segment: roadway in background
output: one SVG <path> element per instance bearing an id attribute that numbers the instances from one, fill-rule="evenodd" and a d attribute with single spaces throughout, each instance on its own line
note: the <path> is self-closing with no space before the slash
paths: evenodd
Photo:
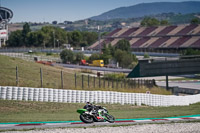
<path id="1" fill-rule="evenodd" d="M 104 71 L 102 72 L 106 71 L 111 72 L 116 72 L 129 73 L 133 70 L 131 69 L 126 69 L 118 68 L 120 69 L 115 68 L 111 68 L 101 67 L 85 66 L 79 65 L 67 64 L 66 64 L 57 63 L 53 65 L 56 65 L 69 68 L 82 69 L 89 69 L 99 71 Z"/>
<path id="2" fill-rule="evenodd" d="M 50 52 L 55 53 L 60 53 L 60 52 L 65 49 L 63 49 L 45 48 L 47 49 L 41 48 L 2 48 L 1 47 L 0 52 L 9 52 L 22 53 L 26 53 L 30 51 L 31 50 L 33 52 L 39 52 L 52 53 Z M 161 53 L 157 52 L 159 53 L 154 52 L 131 52 L 134 54 L 138 56 L 143 56 L 147 53 L 148 53 L 149 56 L 160 57 L 178 57 L 181 55 L 177 53 Z M 95 53 L 100 53 L 100 51 L 90 50 L 83 50 L 85 51 L 79 50 L 72 50 L 75 52 L 83 52 L 85 54 L 89 55 Z"/>

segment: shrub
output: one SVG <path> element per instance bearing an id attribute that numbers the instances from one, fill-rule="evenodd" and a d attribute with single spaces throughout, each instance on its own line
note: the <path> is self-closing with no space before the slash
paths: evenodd
<path id="1" fill-rule="evenodd" d="M 111 74 L 105 74 L 104 77 L 105 79 L 110 80 L 124 80 L 126 77 L 127 76 L 123 73 L 113 73 Z"/>

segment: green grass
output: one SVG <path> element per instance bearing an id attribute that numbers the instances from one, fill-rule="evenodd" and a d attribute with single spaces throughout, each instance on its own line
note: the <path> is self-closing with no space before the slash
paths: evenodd
<path id="1" fill-rule="evenodd" d="M 0 100 L 0 121 L 1 123 L 8 122 L 28 122 L 49 121 L 70 121 L 79 120 L 79 114 L 75 111 L 80 108 L 81 108 L 85 105 L 84 104 L 76 103 L 58 103 L 40 102 L 36 102 L 16 101 Z M 100 104 L 100 105 L 104 106 L 109 110 L 110 114 L 114 115 L 117 119 L 118 119 L 151 118 L 171 117 L 180 116 L 191 115 L 200 114 L 200 103 L 199 103 L 188 106 L 170 107 L 156 107 L 142 106 L 124 105 L 114 104 L 110 105 Z"/>
<path id="2" fill-rule="evenodd" d="M 82 79 L 80 71 L 74 71 L 75 70 L 59 67 L 54 67 L 36 63 L 34 62 L 30 62 L 22 60 L 23 59 L 13 58 L 9 57 L 0 55 L 0 76 L 1 78 L 0 82 L 0 86 L 16 86 L 16 66 L 18 66 L 19 84 L 18 86 L 25 87 L 41 87 L 40 76 L 40 68 L 42 68 L 43 74 L 43 87 L 46 88 L 55 88 L 60 89 L 61 87 L 61 70 L 63 70 L 63 73 L 64 89 L 71 89 L 82 90 L 82 86 L 81 88 L 82 83 Z M 88 85 L 87 76 L 84 76 L 84 86 L 83 90 L 93 90 L 112 91 L 125 92 L 129 92 L 146 93 L 146 91 L 150 91 L 153 94 L 162 94 L 169 95 L 172 93 L 163 89 L 155 87 L 151 88 L 147 88 L 142 86 L 133 88 L 123 87 L 119 87 L 122 85 L 118 84 L 118 88 L 117 85 L 115 81 L 114 83 L 114 88 L 111 87 L 111 82 L 109 82 L 110 86 L 108 88 L 108 83 L 107 79 L 105 82 L 106 86 L 104 89 L 103 84 L 103 80 L 101 80 L 102 87 L 99 87 L 99 81 L 96 77 L 95 88 L 93 84 L 94 82 L 94 78 L 90 77 L 90 86 L 88 89 Z M 77 73 L 77 88 L 75 88 L 75 80 L 74 76 L 75 72 Z"/>

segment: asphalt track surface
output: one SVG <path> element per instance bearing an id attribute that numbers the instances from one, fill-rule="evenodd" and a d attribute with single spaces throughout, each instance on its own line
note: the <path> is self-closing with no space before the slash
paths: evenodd
<path id="1" fill-rule="evenodd" d="M 199 80 L 197 81 L 180 81 L 174 82 L 176 81 L 170 81 L 169 83 L 169 87 L 173 87 L 178 86 L 179 88 L 194 89 L 200 90 L 200 81 Z M 164 81 L 156 81 L 156 83 L 158 86 L 162 86 L 165 87 L 166 86 L 166 82 Z"/>
<path id="2" fill-rule="evenodd" d="M 129 69 L 122 69 L 112 68 L 100 67 L 86 66 L 77 65 L 69 64 L 60 64 L 56 63 L 55 65 L 58 65 L 63 67 L 72 68 L 87 69 L 89 69 L 98 71 L 102 71 L 117 72 L 129 73 L 133 70 Z"/>
<path id="3" fill-rule="evenodd" d="M 137 124 L 160 123 L 181 122 L 194 121 L 200 121 L 200 114 L 196 115 L 182 116 L 177 117 L 159 118 L 150 118 L 132 119 L 118 119 L 114 122 L 116 123 L 100 122 L 98 122 L 90 124 L 86 124 L 80 121 L 65 121 L 39 122 L 32 122 L 14 123 L 0 123 L 0 130 L 10 130 L 14 129 L 18 130 L 25 129 L 33 129 L 37 128 L 41 129 L 50 128 L 58 128 L 77 127 L 94 127 L 105 126 L 124 125 L 133 125 Z"/>

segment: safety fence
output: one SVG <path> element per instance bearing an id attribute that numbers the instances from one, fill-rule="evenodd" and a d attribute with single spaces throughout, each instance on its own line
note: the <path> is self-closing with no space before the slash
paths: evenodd
<path id="1" fill-rule="evenodd" d="M 141 105 L 156 106 L 182 106 L 189 105 L 191 104 L 200 102 L 200 95 L 181 96 L 165 95 L 146 94 L 140 93 L 126 93 L 107 91 L 89 91 L 67 90 L 58 89 L 42 88 L 32 88 L 22 87 L 0 86 L 0 99 L 7 100 L 17 100 L 32 101 L 49 102 L 53 102 L 74 103 L 84 103 L 90 101 L 88 102 L 97 103 L 105 103 L 114 104 L 118 103 L 123 105 L 124 104 L 129 104 L 141 106 Z"/>
<path id="2" fill-rule="evenodd" d="M 27 64 L 26 67 L 21 65 L 21 66 L 0 67 L 0 76 L 5 76 L 0 81 L 0 85 L 3 86 L 7 85 L 10 86 L 20 86 L 48 88 L 69 89 L 80 89 L 85 90 L 100 89 L 108 89 L 114 91 L 112 90 L 121 89 L 132 89 L 145 87 L 150 89 L 155 86 L 156 86 L 155 80 L 137 79 L 128 79 L 124 77 L 125 78 L 119 79 L 114 79 L 107 77 L 102 76 L 100 72 L 98 72 L 97 76 L 93 74 L 89 76 L 89 73 L 79 73 L 81 72 L 74 73 L 67 70 L 61 69 L 50 69 L 44 65 L 40 68 L 36 67 L 31 67 Z M 3 75 L 7 75 L 8 70 L 11 77 Z M 30 68 L 32 70 L 29 72 Z"/>

